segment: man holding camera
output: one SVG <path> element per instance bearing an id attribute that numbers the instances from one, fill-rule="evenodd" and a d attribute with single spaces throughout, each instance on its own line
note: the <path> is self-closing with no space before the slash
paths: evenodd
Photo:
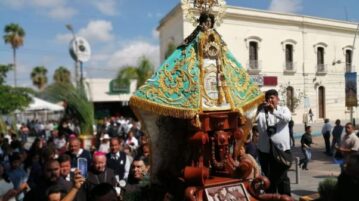
<path id="1" fill-rule="evenodd" d="M 279 103 L 278 91 L 272 89 L 265 92 L 265 102 L 258 109 L 256 118 L 259 134 L 260 132 L 258 146 L 259 155 L 259 159 L 262 171 L 269 179 L 271 184 L 268 190 L 267 188 L 267 193 L 278 193 L 282 194 L 291 195 L 290 184 L 289 178 L 287 174 L 288 168 L 276 161 L 271 152 L 270 143 L 270 139 L 274 145 L 281 150 L 286 152 L 290 152 L 290 137 L 288 124 L 291 119 L 291 113 L 289 109 L 285 106 L 280 106 Z"/>

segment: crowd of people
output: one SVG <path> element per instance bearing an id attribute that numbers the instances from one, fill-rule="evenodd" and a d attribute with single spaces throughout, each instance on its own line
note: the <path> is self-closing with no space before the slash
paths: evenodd
<path id="1" fill-rule="evenodd" d="M 145 200 L 149 198 L 150 147 L 147 136 L 142 132 L 140 123 L 133 120 L 120 117 L 105 118 L 95 126 L 95 136 L 90 149 L 84 149 L 82 140 L 79 135 L 79 129 L 75 123 L 66 121 L 62 122 L 51 121 L 44 123 L 33 121 L 23 124 L 19 124 L 16 131 L 0 134 L 0 201 L 12 200 L 23 201 L 38 200 L 42 201 L 103 200 Z M 291 154 L 291 149 L 294 145 L 293 132 L 293 123 L 289 109 L 285 106 L 280 106 L 277 90 L 268 90 L 265 95 L 266 102 L 259 107 L 255 118 L 256 124 L 252 129 L 250 138 L 239 151 L 238 161 L 248 160 L 255 164 L 259 161 L 259 166 L 255 165 L 248 178 L 254 178 L 262 175 L 267 176 L 271 183 L 267 193 L 277 193 L 291 195 L 290 182 L 287 173 L 289 168 L 278 161 L 273 154 L 272 144 L 284 152 Z M 349 157 L 359 152 L 359 138 L 354 132 L 353 124 L 349 123 L 342 127 L 340 120 L 336 121 L 333 129 L 328 120 L 326 119 L 322 129 L 327 155 L 335 155 L 344 159 Z M 301 148 L 304 157 L 300 161 L 299 165 L 306 171 L 311 158 L 312 132 L 312 127 L 306 124 L 304 133 L 301 139 Z M 346 165 L 342 165 L 341 183 L 349 175 L 353 174 Z M 28 150 L 25 145 L 29 144 L 28 139 L 30 135 L 34 136 L 34 140 Z M 79 160 L 85 163 L 80 167 Z M 330 146 L 330 136 L 332 136 L 332 143 Z M 358 158 L 351 160 L 352 164 Z"/>
<path id="2" fill-rule="evenodd" d="M 144 200 L 149 183 L 149 164 L 150 150 L 147 138 L 141 130 L 139 122 L 121 117 L 104 118 L 95 128 L 96 134 L 92 141 L 92 146 L 87 149 L 83 147 L 83 140 L 79 135 L 79 130 L 75 123 L 50 121 L 46 123 L 35 121 L 30 121 L 26 124 L 18 125 L 16 131 L 9 128 L 9 132 L 0 134 L 0 201 L 12 200 L 23 201 L 38 200 L 42 201 L 101 200 Z M 29 142 L 29 136 L 33 136 L 34 139 L 30 147 Z M 81 167 L 79 161 L 83 162 Z"/>

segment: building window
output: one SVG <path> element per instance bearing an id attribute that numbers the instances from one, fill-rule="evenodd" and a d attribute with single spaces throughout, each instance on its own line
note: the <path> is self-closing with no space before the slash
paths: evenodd
<path id="1" fill-rule="evenodd" d="M 286 70 L 293 70 L 293 45 L 289 44 L 286 44 L 285 47 L 285 62 Z"/>
<path id="2" fill-rule="evenodd" d="M 258 43 L 254 41 L 250 41 L 252 42 L 249 42 L 249 67 L 252 69 L 258 69 Z"/>
<path id="3" fill-rule="evenodd" d="M 345 60 L 346 68 L 346 72 L 351 72 L 352 62 L 352 50 L 347 49 L 345 52 Z"/>
<path id="4" fill-rule="evenodd" d="M 325 71 L 324 58 L 324 48 L 322 47 L 318 47 L 317 50 L 317 71 L 319 72 L 323 72 Z"/>
<path id="5" fill-rule="evenodd" d="M 287 86 L 286 93 L 286 97 L 287 99 L 286 104 L 288 108 L 289 108 L 291 112 L 294 112 L 294 91 L 293 87 L 289 86 L 288 88 Z"/>

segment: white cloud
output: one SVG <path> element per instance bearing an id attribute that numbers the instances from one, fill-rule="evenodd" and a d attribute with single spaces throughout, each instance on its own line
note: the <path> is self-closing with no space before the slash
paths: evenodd
<path id="1" fill-rule="evenodd" d="M 302 8 L 302 0 L 272 0 L 271 4 L 270 5 L 269 10 L 276 11 L 280 12 L 293 13 L 300 11 Z"/>
<path id="2" fill-rule="evenodd" d="M 1 2 L 0 0 L 0 4 L 3 4 L 11 7 L 12 8 L 19 9 L 17 8 L 22 8 L 25 4 L 28 1 L 24 0 L 2 0 Z"/>
<path id="3" fill-rule="evenodd" d="M 110 41 L 114 39 L 114 36 L 112 32 L 113 28 L 112 24 L 110 21 L 100 20 L 96 20 L 94 21 L 90 21 L 87 26 L 79 31 L 78 35 L 84 37 L 90 41 L 99 41 L 106 42 Z"/>
<path id="4" fill-rule="evenodd" d="M 49 11 L 49 15 L 53 18 L 58 19 L 69 19 L 73 17 L 77 12 L 77 10 L 73 9 L 74 8 L 59 6 L 61 7 L 56 7 L 52 9 Z"/>
<path id="5" fill-rule="evenodd" d="M 154 67 L 158 66 L 159 62 L 159 47 L 158 45 L 154 45 L 144 41 L 132 41 L 124 46 L 123 48 L 118 50 L 111 55 L 107 64 L 107 66 L 111 67 L 112 68 L 116 68 L 121 67 L 127 65 L 137 65 L 138 61 L 138 60 L 141 56 L 145 56 L 152 61 L 152 63 L 156 66 Z"/>
<path id="6" fill-rule="evenodd" d="M 89 44 L 100 41 L 101 42 L 109 42 L 114 41 L 115 37 L 112 31 L 113 31 L 113 27 L 111 22 L 110 21 L 100 20 L 96 20 L 94 21 L 90 21 L 85 28 L 81 28 L 76 34 L 78 36 L 84 37 L 86 39 L 91 43 Z M 57 41 L 61 43 L 65 42 L 69 42 L 73 37 L 71 33 L 68 33 L 64 34 L 57 34 L 55 38 L 56 40 Z"/>
<path id="7" fill-rule="evenodd" d="M 159 32 L 155 29 L 153 29 L 152 32 L 152 37 L 156 39 L 160 38 L 159 37 Z"/>
<path id="8" fill-rule="evenodd" d="M 32 0 L 32 5 L 42 7 L 56 7 L 64 5 L 65 2 L 62 0 Z"/>
<path id="9" fill-rule="evenodd" d="M 68 33 L 69 34 L 57 34 L 55 38 L 55 40 L 59 42 L 60 43 L 67 43 L 73 38 L 72 34 Z"/>
<path id="10" fill-rule="evenodd" d="M 147 15 L 147 17 L 152 18 L 160 18 L 164 15 L 162 13 L 158 12 L 152 13 L 154 12 L 148 12 Z"/>
<path id="11" fill-rule="evenodd" d="M 44 13 L 49 16 L 56 19 L 68 19 L 72 17 L 76 14 L 77 14 L 77 10 L 69 5 L 67 0 L 1 0 L 0 3 L 9 6 L 10 8 L 14 8 L 16 9 L 32 7 L 39 10 L 41 12 L 39 13 Z"/>
<path id="12" fill-rule="evenodd" d="M 116 11 L 117 5 L 117 1 L 115 0 L 95 0 L 94 3 L 95 7 L 102 13 L 106 15 L 112 16 L 116 15 L 118 11 Z"/>

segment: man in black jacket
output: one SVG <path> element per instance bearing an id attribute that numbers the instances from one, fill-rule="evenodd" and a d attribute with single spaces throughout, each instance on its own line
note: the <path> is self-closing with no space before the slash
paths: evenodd
<path id="1" fill-rule="evenodd" d="M 63 179 L 60 175 L 60 165 L 58 161 L 53 159 L 46 162 L 43 175 L 43 179 L 39 180 L 40 182 L 25 195 L 24 201 L 47 201 L 46 193 L 49 188 L 53 186 L 59 186 L 60 190 L 66 194 L 70 189 L 72 185 L 71 186 L 71 182 L 69 182 Z"/>
<path id="2" fill-rule="evenodd" d="M 117 176 L 119 180 L 123 180 L 121 179 L 127 180 L 131 164 L 130 158 L 121 150 L 121 140 L 117 137 L 112 137 L 110 143 L 110 151 L 111 152 L 106 155 L 107 161 L 107 167 L 113 170 L 115 175 L 116 176 Z"/>

